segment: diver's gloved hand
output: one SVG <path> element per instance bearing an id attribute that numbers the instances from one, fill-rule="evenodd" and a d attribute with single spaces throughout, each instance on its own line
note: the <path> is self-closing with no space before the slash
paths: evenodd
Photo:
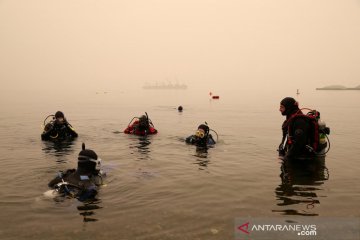
<path id="1" fill-rule="evenodd" d="M 193 136 L 190 136 L 186 138 L 185 141 L 187 143 L 192 144 L 194 140 L 193 141 Z"/>
<path id="2" fill-rule="evenodd" d="M 52 130 L 53 128 L 54 130 L 54 124 L 50 123 L 46 124 L 46 125 L 44 129 L 45 132 L 48 132 Z"/>

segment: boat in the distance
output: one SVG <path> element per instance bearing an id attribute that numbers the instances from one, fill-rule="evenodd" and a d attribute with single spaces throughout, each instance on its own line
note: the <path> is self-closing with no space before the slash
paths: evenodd
<path id="1" fill-rule="evenodd" d="M 187 89 L 187 85 L 183 84 L 168 82 L 166 83 L 162 82 L 160 83 L 156 82 L 155 84 L 145 83 L 145 86 L 144 84 L 143 89 L 158 89 L 162 90 L 173 89 L 183 89 L 181 90 Z"/>

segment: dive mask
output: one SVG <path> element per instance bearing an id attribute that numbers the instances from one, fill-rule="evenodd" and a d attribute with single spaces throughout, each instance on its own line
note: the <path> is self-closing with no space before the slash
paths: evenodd
<path id="1" fill-rule="evenodd" d="M 101 168 L 101 162 L 102 160 L 100 158 L 96 159 L 91 158 L 87 156 L 85 156 L 79 155 L 78 160 L 80 162 L 84 162 L 88 161 L 93 162 L 96 164 L 95 168 L 96 170 L 100 170 Z"/>
<path id="2" fill-rule="evenodd" d="M 195 134 L 195 136 L 199 137 L 200 138 L 204 138 L 205 136 L 205 131 L 202 129 L 198 129 Z"/>

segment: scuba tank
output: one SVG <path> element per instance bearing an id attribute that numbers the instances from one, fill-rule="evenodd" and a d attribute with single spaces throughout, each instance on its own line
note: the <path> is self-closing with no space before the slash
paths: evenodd
<path id="1" fill-rule="evenodd" d="M 324 154 L 325 153 L 325 149 L 328 148 L 326 152 L 328 152 L 328 151 L 330 147 L 330 143 L 328 141 L 328 137 L 326 136 L 330 134 L 330 128 L 326 126 L 326 123 L 320 117 L 320 112 L 317 118 L 316 118 L 317 120 L 319 136 L 319 149 L 318 149 L 320 154 Z"/>
<path id="2" fill-rule="evenodd" d="M 297 119 L 303 119 L 303 121 L 307 122 L 309 126 L 308 133 L 308 138 L 307 143 L 305 146 L 309 153 L 314 154 L 319 156 L 324 155 L 330 150 L 330 142 L 328 136 L 326 136 L 330 134 L 330 129 L 326 125 L 326 124 L 320 117 L 320 111 L 304 108 L 297 113 L 291 116 L 288 121 L 287 144 L 289 145 L 293 144 L 292 137 L 294 133 L 294 124 Z M 286 150 L 286 146 L 280 147 L 279 146 L 279 150 Z M 304 114 L 301 112 L 304 110 L 308 110 L 308 113 Z M 285 139 L 283 136 L 283 142 Z"/>
<path id="3" fill-rule="evenodd" d="M 320 119 L 318 120 L 319 132 L 319 143 L 320 145 L 328 143 L 327 142 L 325 130 L 326 128 L 326 123 L 322 120 Z"/>

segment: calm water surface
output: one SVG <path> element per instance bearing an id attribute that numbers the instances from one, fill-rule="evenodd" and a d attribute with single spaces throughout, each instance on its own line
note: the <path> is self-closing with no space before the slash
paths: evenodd
<path id="1" fill-rule="evenodd" d="M 311 218 L 319 216 L 360 216 L 360 176 L 359 147 L 360 91 L 320 91 L 310 90 L 298 96 L 301 106 L 319 109 L 330 130 L 331 149 L 325 160 L 306 165 L 283 164 L 278 158 L 276 149 L 281 139 L 280 127 L 283 119 L 278 110 L 280 101 L 285 95 L 280 92 L 255 93 L 247 90 L 221 93 L 220 100 L 209 100 L 206 94 L 188 90 L 182 91 L 163 91 L 145 90 L 121 92 L 71 94 L 65 97 L 60 95 L 36 95 L 26 98 L 15 95 L 10 99 L 1 99 L 0 132 L 1 136 L 0 201 L 1 212 L 0 225 L 0 239 L 207 239 L 234 239 L 234 220 L 238 217 L 280 217 L 290 220 L 296 216 Z M 83 141 L 89 149 L 94 149 L 103 160 L 103 167 L 107 173 L 106 185 L 101 188 L 98 202 L 87 205 L 71 198 L 59 201 L 43 196 L 48 189 L 47 184 L 58 171 L 76 167 L 77 156 Z M 79 134 L 79 138 L 70 144 L 57 145 L 39 140 L 43 118 L 61 109 Z M 184 144 L 184 138 L 193 133 L 198 125 L 205 121 L 219 134 L 218 144 L 206 152 L 197 152 L 195 147 Z M 146 111 L 160 133 L 147 138 L 125 135 L 121 133 L 133 116 L 138 116 Z M 183 105 L 185 111 L 178 113 L 176 109 L 178 105 Z"/>

